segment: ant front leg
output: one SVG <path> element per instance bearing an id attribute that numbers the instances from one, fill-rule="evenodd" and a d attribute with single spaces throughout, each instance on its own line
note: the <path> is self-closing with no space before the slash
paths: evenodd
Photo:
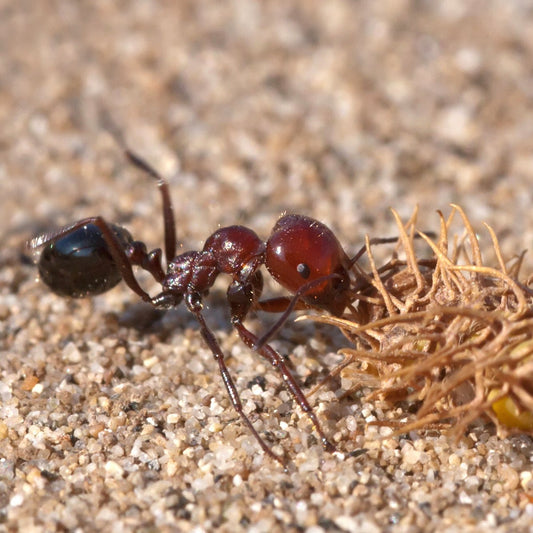
<path id="1" fill-rule="evenodd" d="M 304 284 L 296 291 L 292 297 L 281 297 L 255 302 L 255 307 L 266 312 L 283 312 L 280 317 L 257 341 L 253 348 L 256 352 L 270 340 L 281 328 L 287 320 L 292 312 L 298 310 L 316 309 L 321 307 L 308 302 L 304 300 L 306 293 L 317 286 L 327 281 L 338 277 L 338 274 L 331 274 L 323 276 Z"/>
<path id="2" fill-rule="evenodd" d="M 268 344 L 258 345 L 259 337 L 249 330 L 243 323 L 248 311 L 252 305 L 256 292 L 253 283 L 244 284 L 238 281 L 234 281 L 228 289 L 227 295 L 231 310 L 232 323 L 244 343 L 253 350 L 257 351 L 275 367 L 281 374 L 290 394 L 308 416 L 318 434 L 325 449 L 330 452 L 335 451 L 335 447 L 327 438 L 320 424 L 316 415 L 304 394 L 281 355 Z M 252 279 L 257 282 L 258 279 L 256 271 L 256 277 Z"/>
<path id="3" fill-rule="evenodd" d="M 293 304 L 294 297 L 282 296 L 280 297 L 270 298 L 265 300 L 257 301 L 254 305 L 255 308 L 268 313 L 278 313 L 285 312 L 290 306 L 291 311 L 308 309 L 312 307 L 301 300 L 298 300 Z"/>

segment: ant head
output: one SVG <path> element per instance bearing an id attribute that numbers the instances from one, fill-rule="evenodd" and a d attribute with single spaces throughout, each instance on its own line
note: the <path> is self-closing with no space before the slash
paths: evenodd
<path id="1" fill-rule="evenodd" d="M 349 260 L 337 238 L 327 226 L 309 217 L 298 215 L 286 215 L 278 220 L 266 245 L 266 266 L 273 278 L 282 286 L 294 293 L 303 288 L 305 291 L 301 298 L 308 304 L 322 308 L 336 315 L 340 315 L 350 301 L 350 280 L 348 270 Z M 310 286 L 309 290 L 305 290 L 306 285 Z"/>

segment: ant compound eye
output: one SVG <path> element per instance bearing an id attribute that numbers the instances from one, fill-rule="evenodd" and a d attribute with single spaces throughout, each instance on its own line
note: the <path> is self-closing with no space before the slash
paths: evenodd
<path id="1" fill-rule="evenodd" d="M 299 263 L 297 266 L 297 271 L 303 279 L 308 279 L 310 275 L 310 269 L 308 265 L 304 263 Z"/>

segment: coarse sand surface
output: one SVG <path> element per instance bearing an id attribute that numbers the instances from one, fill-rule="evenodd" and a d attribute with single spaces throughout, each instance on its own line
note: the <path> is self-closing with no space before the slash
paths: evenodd
<path id="1" fill-rule="evenodd" d="M 140 301 L 124 284 L 94 299 L 70 300 L 53 295 L 41 282 L 25 241 L 38 233 L 97 213 L 124 226 L 151 249 L 163 244 L 159 193 L 151 180 L 130 166 L 102 124 L 102 109 L 112 116 L 131 146 L 169 179 L 182 249 L 199 249 L 215 228 L 236 223 L 249 226 L 265 239 L 281 212 L 303 213 L 329 224 L 350 254 L 360 248 L 365 236 L 395 235 L 391 206 L 406 220 L 418 204 L 420 227 L 438 231 L 437 209 L 449 213 L 452 201 L 462 206 L 490 249 L 484 221 L 494 228 L 507 258 L 533 244 L 533 4 L 526 0 L 373 1 L 315 0 L 216 1 L 0 0 L 0 531 L 227 532 L 410 532 L 533 532 L 532 438 L 525 436 L 499 437 L 491 424 L 481 420 L 457 443 L 439 430 L 396 435 L 368 423 L 397 408 L 398 418 L 409 405 L 391 406 L 365 402 L 364 395 L 343 396 L 342 382 L 334 381 L 309 399 L 338 452 L 324 452 L 308 418 L 292 400 L 276 370 L 242 344 L 231 328 L 225 296 L 228 279 L 221 276 L 205 303 L 205 315 L 223 349 L 247 413 L 273 450 L 286 458 L 288 473 L 264 454 L 232 408 L 214 359 L 202 340 L 193 316 L 183 306 L 163 314 Z M 294 372 L 306 392 L 342 359 L 336 352 L 348 342 L 333 328 L 290 319 L 272 343 L 290 361 Z M 264 331 L 276 318 L 259 313 L 246 322 L 256 331 Z M 158 287 L 141 273 L 142 284 L 154 295 Z M 281 294 L 267 276 L 266 294 Z M 523 269 L 533 272 L 532 255 L 527 254 Z"/>

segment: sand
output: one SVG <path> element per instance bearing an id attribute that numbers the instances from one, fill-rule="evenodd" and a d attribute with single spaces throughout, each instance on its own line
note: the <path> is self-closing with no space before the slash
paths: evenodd
<path id="1" fill-rule="evenodd" d="M 365 236 L 389 236 L 395 232 L 390 206 L 406 219 L 418 204 L 420 226 L 438 230 L 437 209 L 449 213 L 451 201 L 461 205 L 488 244 L 482 221 L 492 224 L 507 258 L 531 246 L 533 238 L 533 42 L 531 2 L 517 0 L 425 2 L 391 1 L 133 1 L 0 2 L 0 312 L 0 531 L 228 531 L 320 533 L 324 531 L 533 531 L 533 441 L 527 436 L 500 438 L 490 424 L 481 420 L 457 443 L 438 430 L 391 436 L 389 429 L 372 426 L 371 422 L 410 407 L 366 403 L 364 395 L 343 397 L 342 383 L 335 381 L 309 399 L 338 452 L 324 452 L 309 421 L 285 391 L 280 374 L 242 344 L 230 327 L 223 276 L 206 301 L 205 315 L 222 346 L 248 415 L 274 451 L 286 457 L 288 473 L 263 454 L 232 408 L 211 353 L 203 343 L 194 319 L 183 306 L 164 315 L 143 304 L 124 284 L 94 299 L 69 300 L 56 297 L 40 281 L 24 241 L 38 233 L 96 213 L 123 225 L 151 248 L 163 245 L 160 199 L 152 181 L 131 167 L 102 125 L 101 110 L 111 113 L 132 147 L 169 179 L 183 250 L 199 248 L 216 227 L 244 223 L 264 238 L 284 211 L 309 215 L 331 226 L 349 253 L 359 249 Z M 290 320 L 272 343 L 289 360 L 304 390 L 308 390 L 342 359 L 336 352 L 348 342 L 333 328 Z M 259 313 L 248 321 L 252 329 L 263 332 L 274 319 Z M 154 295 L 158 286 L 141 274 L 143 285 Z M 266 284 L 268 294 L 280 294 L 275 284 Z M 533 271 L 530 253 L 525 260 L 525 271 Z"/>

